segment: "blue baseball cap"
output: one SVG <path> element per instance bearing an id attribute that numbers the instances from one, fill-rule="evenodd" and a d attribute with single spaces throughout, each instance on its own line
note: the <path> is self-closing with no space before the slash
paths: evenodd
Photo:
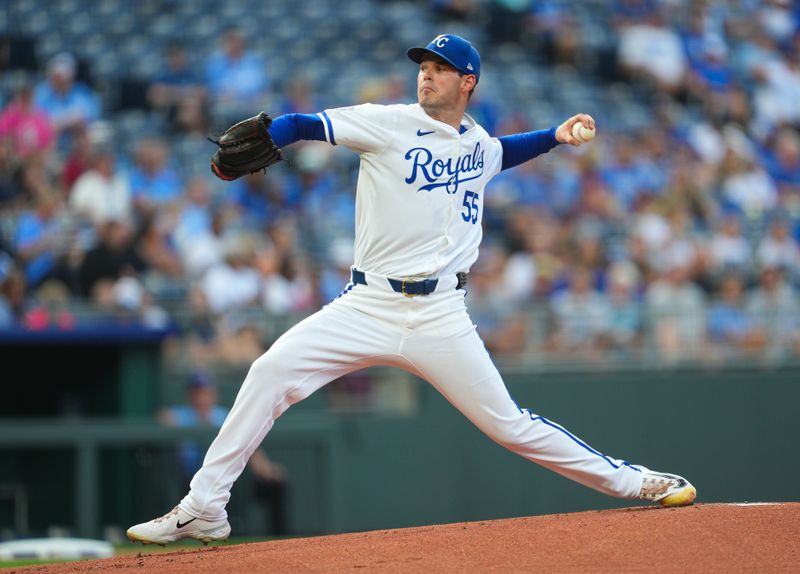
<path id="1" fill-rule="evenodd" d="M 193 389 L 197 389 L 210 387 L 214 387 L 213 381 L 209 373 L 204 371 L 193 371 L 188 377 L 186 383 L 188 388 Z"/>
<path id="2" fill-rule="evenodd" d="M 432 53 L 442 58 L 460 72 L 467 75 L 476 75 L 476 84 L 480 77 L 480 57 L 477 51 L 469 41 L 457 35 L 451 34 L 442 34 L 433 39 L 427 46 L 410 48 L 407 52 L 408 58 L 419 64 L 427 53 Z"/>

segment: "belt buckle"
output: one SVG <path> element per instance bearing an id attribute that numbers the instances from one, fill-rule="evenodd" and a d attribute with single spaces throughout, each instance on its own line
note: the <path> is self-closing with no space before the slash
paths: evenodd
<path id="1" fill-rule="evenodd" d="M 423 279 L 419 277 L 409 277 L 411 278 L 401 280 L 401 293 L 407 297 L 412 298 L 418 295 L 414 293 L 406 293 L 406 284 L 411 283 L 417 283 Z"/>

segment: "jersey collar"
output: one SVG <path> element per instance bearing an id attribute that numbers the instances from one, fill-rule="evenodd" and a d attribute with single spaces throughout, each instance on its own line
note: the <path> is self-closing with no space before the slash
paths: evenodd
<path id="1" fill-rule="evenodd" d="M 470 115 L 465 113 L 461 121 L 461 128 L 458 132 L 450 125 L 435 119 L 428 115 L 421 107 L 418 103 L 409 105 L 413 108 L 415 108 L 417 113 L 428 121 L 433 123 L 438 127 L 444 129 L 450 133 L 456 135 L 463 135 L 478 124 L 474 120 Z"/>

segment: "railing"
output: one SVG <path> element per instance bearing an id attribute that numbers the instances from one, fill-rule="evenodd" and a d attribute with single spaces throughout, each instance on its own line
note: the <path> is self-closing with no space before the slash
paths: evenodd
<path id="1" fill-rule="evenodd" d="M 167 428 L 148 420 L 132 421 L 116 419 L 99 419 L 66 421 L 60 420 L 0 419 L 0 450 L 71 449 L 75 456 L 74 485 L 74 526 L 79 536 L 94 537 L 99 535 L 100 452 L 102 448 L 141 446 L 173 447 L 185 439 L 194 439 L 209 445 L 218 432 L 216 428 Z M 333 477 L 332 426 L 330 421 L 303 415 L 287 418 L 270 436 L 271 445 L 289 444 L 294 448 L 311 448 L 319 454 L 324 477 Z M 323 514 L 327 530 L 333 526 L 332 493 L 327 491 L 319 494 L 324 503 Z M 28 524 L 26 517 L 18 517 L 16 526 Z M 326 483 L 322 490 L 328 490 Z"/>
<path id="2" fill-rule="evenodd" d="M 676 310 L 653 310 L 643 303 L 631 304 L 623 310 L 606 307 L 600 319 L 578 311 L 569 316 L 557 312 L 546 302 L 527 303 L 507 308 L 500 314 L 482 309 L 482 303 L 468 294 L 467 305 L 487 346 L 497 361 L 512 368 L 518 365 L 526 369 L 597 368 L 624 368 L 646 365 L 671 368 L 683 365 L 717 365 L 721 363 L 748 364 L 782 364 L 800 361 L 800 308 L 766 312 L 749 311 L 746 307 L 727 307 L 712 299 L 696 311 L 682 313 Z M 35 318 L 27 317 L 10 326 L 0 326 L 0 344 L 21 340 L 78 341 L 111 332 L 145 337 L 148 331 L 175 334 L 180 342 L 190 330 L 192 313 L 184 301 L 163 301 L 162 307 L 167 320 L 154 324 L 145 316 L 123 311 L 101 311 L 83 302 L 70 303 L 57 310 L 44 308 Z M 258 330 L 265 347 L 306 315 L 302 314 L 276 315 L 254 307 L 234 311 L 211 319 L 218 326 L 224 322 L 236 322 L 253 326 Z"/>

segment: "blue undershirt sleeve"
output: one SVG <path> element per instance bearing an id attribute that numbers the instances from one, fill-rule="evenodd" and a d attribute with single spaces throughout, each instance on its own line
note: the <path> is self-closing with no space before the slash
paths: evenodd
<path id="1" fill-rule="evenodd" d="M 556 126 L 547 130 L 541 130 L 504 136 L 498 138 L 503 150 L 503 157 L 501 170 L 505 170 L 516 166 L 526 161 L 549 151 L 560 143 L 555 138 Z"/>
<path id="2" fill-rule="evenodd" d="M 268 130 L 276 146 L 281 148 L 301 140 L 307 140 L 326 141 L 323 122 L 316 114 L 286 114 L 274 118 L 269 130 Z"/>

